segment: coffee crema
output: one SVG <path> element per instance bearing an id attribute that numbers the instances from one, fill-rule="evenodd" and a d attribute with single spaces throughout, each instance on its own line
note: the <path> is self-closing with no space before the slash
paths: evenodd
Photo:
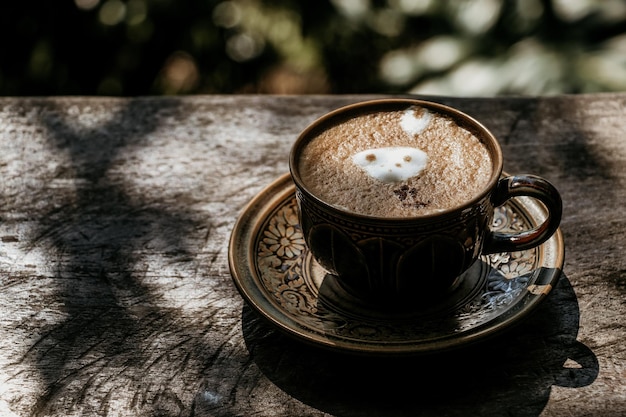
<path id="1" fill-rule="evenodd" d="M 492 161 L 488 150 L 476 136 L 455 122 L 452 118 L 421 107 L 413 106 L 405 110 L 385 111 L 358 115 L 329 127 L 310 140 L 303 148 L 299 160 L 300 177 L 308 189 L 320 199 L 341 209 L 365 215 L 381 217 L 410 217 L 430 214 L 460 206 L 478 195 L 486 186 L 492 175 Z"/>

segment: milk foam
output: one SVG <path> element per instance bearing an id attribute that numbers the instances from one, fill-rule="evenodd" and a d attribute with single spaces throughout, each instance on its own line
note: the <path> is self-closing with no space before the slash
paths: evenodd
<path id="1" fill-rule="evenodd" d="M 492 178 L 493 169 L 490 153 L 479 138 L 459 124 L 452 118 L 418 105 L 397 110 L 360 114 L 327 127 L 312 138 L 303 149 L 298 162 L 301 177 L 309 190 L 315 195 L 334 206 L 360 214 L 384 217 L 409 217 L 440 212 L 463 204 L 478 195 Z"/>
<path id="2" fill-rule="evenodd" d="M 428 158 L 426 153 L 419 149 L 411 147 L 383 147 L 385 148 L 370 149 L 357 153 L 352 157 L 352 161 L 357 165 L 364 169 L 368 175 L 377 180 L 388 183 L 403 181 L 416 176 L 420 174 L 426 166 Z"/>
<path id="3" fill-rule="evenodd" d="M 426 109 L 421 109 L 421 114 L 416 116 L 416 110 L 418 110 L 414 105 L 405 110 L 401 118 L 400 123 L 401 126 L 404 131 L 409 134 L 414 135 L 421 133 L 427 128 L 430 123 L 432 117 L 430 112 Z"/>

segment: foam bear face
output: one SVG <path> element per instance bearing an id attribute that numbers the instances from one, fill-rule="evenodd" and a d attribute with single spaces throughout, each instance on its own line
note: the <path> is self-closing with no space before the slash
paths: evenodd
<path id="1" fill-rule="evenodd" d="M 419 149 L 410 147 L 382 147 L 384 148 L 369 149 L 358 153 L 353 156 L 353 162 L 365 170 L 368 175 L 377 180 L 389 183 L 403 181 L 420 174 L 426 166 L 428 157 L 426 153 Z"/>

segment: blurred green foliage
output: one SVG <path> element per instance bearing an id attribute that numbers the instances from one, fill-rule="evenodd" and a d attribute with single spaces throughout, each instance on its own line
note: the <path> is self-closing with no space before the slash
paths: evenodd
<path id="1" fill-rule="evenodd" d="M 26 2 L 6 1 L 0 6 L 0 95 L 118 95 L 123 96 L 177 94 L 249 93 L 293 94 L 324 93 L 414 93 L 483 96 L 511 94 L 551 94 L 626 90 L 626 1 L 617 0 L 334 0 L 43 0 Z"/>

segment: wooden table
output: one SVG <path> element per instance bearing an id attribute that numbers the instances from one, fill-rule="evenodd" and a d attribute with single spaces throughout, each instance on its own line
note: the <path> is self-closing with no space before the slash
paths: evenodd
<path id="1" fill-rule="evenodd" d="M 561 227 L 565 244 L 565 265 L 559 283 L 531 317 L 496 339 L 458 351 L 424 357 L 371 358 L 328 351 L 283 335 L 244 302 L 230 276 L 227 244 L 236 220 L 247 202 L 288 169 L 287 156 L 297 133 L 316 118 L 331 109 L 375 96 L 209 96 L 162 98 L 112 98 L 72 97 L 0 99 L 0 411 L 1 416 L 533 416 L 626 416 L 626 93 L 570 96 L 478 99 L 426 97 L 456 107 L 479 119 L 502 141 L 506 172 L 538 174 L 548 179 L 563 193 L 564 215 Z"/>

